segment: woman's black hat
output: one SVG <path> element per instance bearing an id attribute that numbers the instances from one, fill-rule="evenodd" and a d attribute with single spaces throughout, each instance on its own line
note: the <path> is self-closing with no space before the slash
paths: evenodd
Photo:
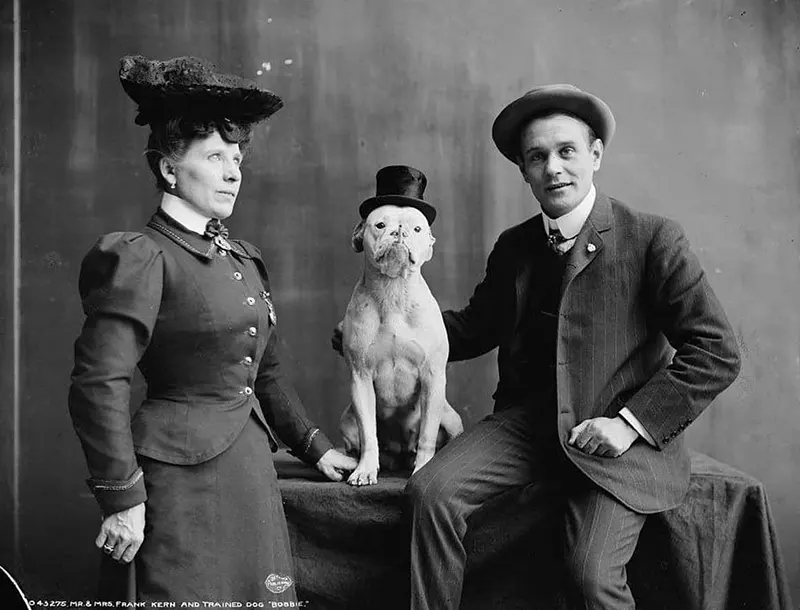
<path id="1" fill-rule="evenodd" d="M 253 124 L 268 118 L 283 106 L 282 98 L 241 76 L 221 73 L 214 64 L 196 57 L 180 57 L 162 61 L 149 59 L 140 55 L 126 56 L 121 59 L 119 77 L 125 92 L 137 103 L 139 112 L 135 120 L 138 125 L 145 125 L 179 116 L 189 116 L 201 118 L 225 118 L 233 122 L 243 124 Z"/>
<path id="2" fill-rule="evenodd" d="M 399 165 L 382 167 L 376 174 L 376 195 L 364 201 L 359 208 L 360 215 L 364 220 L 375 209 L 384 205 L 389 205 L 413 207 L 421 211 L 431 225 L 436 217 L 436 209 L 423 199 L 424 191 L 427 184 L 427 179 L 421 171 L 409 166 Z"/>

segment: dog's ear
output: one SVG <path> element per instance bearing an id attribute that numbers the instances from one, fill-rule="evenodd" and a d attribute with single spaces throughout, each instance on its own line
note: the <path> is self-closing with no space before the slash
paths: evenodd
<path id="1" fill-rule="evenodd" d="M 352 247 L 355 252 L 359 253 L 363 252 L 363 239 L 365 227 L 365 220 L 362 219 L 354 228 L 353 230 L 351 242 Z"/>
<path id="2" fill-rule="evenodd" d="M 435 237 L 433 235 L 429 229 L 429 236 L 430 240 L 429 245 L 423 257 L 422 263 L 429 261 L 433 257 L 433 246 L 436 241 Z"/>

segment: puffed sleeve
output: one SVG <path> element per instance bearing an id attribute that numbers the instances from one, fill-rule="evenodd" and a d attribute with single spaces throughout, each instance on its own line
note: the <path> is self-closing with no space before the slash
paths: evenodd
<path id="1" fill-rule="evenodd" d="M 101 238 L 84 259 L 80 270 L 79 290 L 86 319 L 81 333 L 75 343 L 74 365 L 69 393 L 69 411 L 87 461 L 90 477 L 87 482 L 105 515 L 135 506 L 147 499 L 142 473 L 135 458 L 130 423 L 130 387 L 135 368 L 149 343 L 158 314 L 162 291 L 163 261 L 160 249 L 149 237 L 138 233 L 112 233 Z"/>
<path id="2" fill-rule="evenodd" d="M 333 445 L 323 432 L 310 421 L 292 383 L 286 376 L 280 364 L 281 341 L 274 327 L 259 365 L 255 386 L 255 394 L 259 401 L 269 424 L 276 432 L 281 440 L 288 446 L 293 454 L 309 464 L 315 464 Z M 253 258 L 265 290 L 269 293 L 270 289 L 268 275 L 259 250 L 247 242 L 239 242 Z"/>

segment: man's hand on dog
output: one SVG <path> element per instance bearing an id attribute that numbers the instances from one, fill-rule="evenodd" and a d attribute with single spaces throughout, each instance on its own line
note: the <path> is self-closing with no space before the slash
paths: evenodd
<path id="1" fill-rule="evenodd" d="M 600 417 L 586 420 L 574 427 L 570 432 L 568 443 L 587 454 L 605 457 L 618 457 L 627 451 L 640 434 L 621 417 L 612 418 Z"/>
<path id="2" fill-rule="evenodd" d="M 330 449 L 320 458 L 316 464 L 316 468 L 332 481 L 341 481 L 344 477 L 345 473 L 353 471 L 358 465 L 357 461 L 353 458 L 345 455 L 334 449 Z"/>

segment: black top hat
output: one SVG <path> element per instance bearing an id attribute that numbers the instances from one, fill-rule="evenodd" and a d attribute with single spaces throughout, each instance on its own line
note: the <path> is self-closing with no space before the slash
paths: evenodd
<path id="1" fill-rule="evenodd" d="M 279 96 L 240 76 L 219 72 L 214 64 L 202 59 L 193 57 L 179 57 L 164 61 L 152 60 L 139 55 L 122 57 L 120 64 L 119 78 L 125 91 L 138 105 L 139 113 L 134 121 L 140 126 L 178 116 L 194 116 L 204 118 L 226 118 L 237 123 L 254 124 L 269 117 L 282 107 L 283 103 Z"/>
<path id="2" fill-rule="evenodd" d="M 492 137 L 500 152 L 516 164 L 520 146 L 520 131 L 534 118 L 552 112 L 564 112 L 577 116 L 592 128 L 606 147 L 615 132 L 615 120 L 609 106 L 599 98 L 570 84 L 554 84 L 536 87 L 510 103 L 500 113 L 495 120 L 492 130 Z"/>
<path id="3" fill-rule="evenodd" d="M 376 174 L 376 196 L 365 200 L 359 207 L 360 216 L 364 219 L 375 209 L 384 205 L 392 205 L 404 207 L 413 207 L 421 211 L 425 216 L 429 224 L 433 223 L 436 217 L 436 209 L 423 199 L 424 191 L 427 184 L 427 179 L 421 171 L 409 166 L 399 165 L 382 167 Z"/>

